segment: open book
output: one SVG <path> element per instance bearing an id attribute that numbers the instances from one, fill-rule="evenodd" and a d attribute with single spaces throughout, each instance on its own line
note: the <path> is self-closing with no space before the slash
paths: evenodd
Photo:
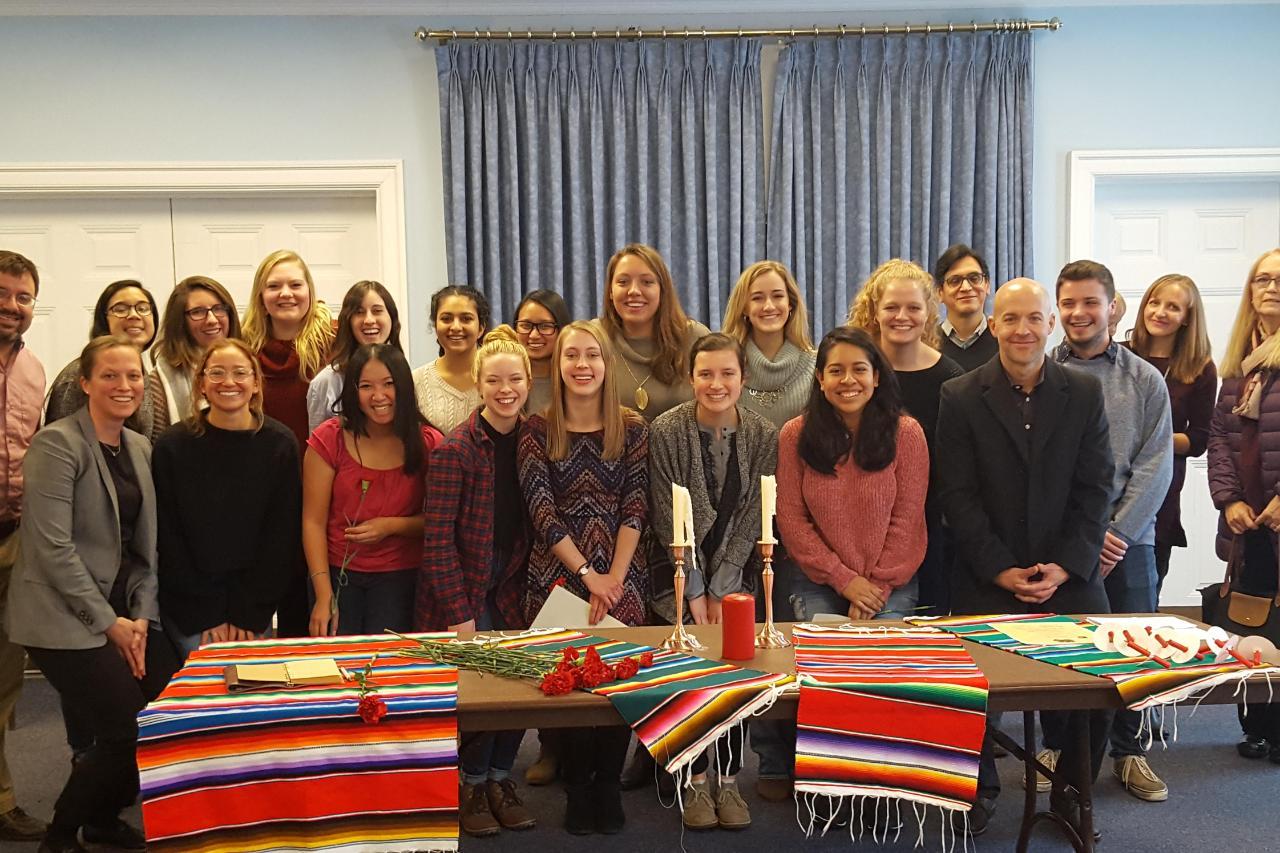
<path id="1" fill-rule="evenodd" d="M 302 658 L 281 663 L 228 665 L 224 669 L 224 679 L 230 692 L 243 692 L 257 690 L 269 690 L 344 684 L 345 679 L 334 658 Z"/>

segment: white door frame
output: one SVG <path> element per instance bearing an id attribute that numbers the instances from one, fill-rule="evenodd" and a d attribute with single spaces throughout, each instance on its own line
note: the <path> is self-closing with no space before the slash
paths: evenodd
<path id="1" fill-rule="evenodd" d="M 379 161 L 220 162 L 104 163 L 66 164 L 0 163 L 0 198 L 132 197 L 162 195 L 173 197 L 229 197 L 241 194 L 278 193 L 373 196 L 383 283 L 401 305 L 408 305 L 403 166 L 400 160 Z"/>
<path id="2" fill-rule="evenodd" d="M 1094 255 L 1095 193 L 1098 181 L 1169 179 L 1226 178 L 1267 179 L 1280 178 L 1280 148 L 1242 148 L 1238 149 L 1149 149 L 1127 150 L 1079 150 L 1071 152 L 1068 173 L 1068 257 L 1086 258 Z"/>

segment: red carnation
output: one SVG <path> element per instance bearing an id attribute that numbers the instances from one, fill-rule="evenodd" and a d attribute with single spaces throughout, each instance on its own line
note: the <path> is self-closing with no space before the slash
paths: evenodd
<path id="1" fill-rule="evenodd" d="M 557 671 L 545 675 L 540 688 L 545 695 L 551 696 L 569 694 L 574 688 L 574 678 L 566 673 Z"/>
<path id="2" fill-rule="evenodd" d="M 619 662 L 615 667 L 616 677 L 620 680 L 624 680 L 635 676 L 638 672 L 640 664 L 634 657 L 628 657 Z"/>
<path id="3" fill-rule="evenodd" d="M 574 687 L 579 688 L 584 686 L 584 669 L 581 667 L 574 666 L 570 675 L 571 681 Z"/>
<path id="4" fill-rule="evenodd" d="M 607 669 L 601 668 L 584 668 L 582 670 L 582 686 L 589 689 L 594 688 L 606 682 L 608 674 Z"/>
<path id="5" fill-rule="evenodd" d="M 646 651 L 640 655 L 639 661 L 640 667 L 649 667 L 653 665 L 654 659 L 654 655 L 652 651 Z"/>
<path id="6" fill-rule="evenodd" d="M 566 662 L 578 660 L 579 653 L 576 647 L 568 646 L 562 650 L 562 660 Z"/>
<path id="7" fill-rule="evenodd" d="M 366 695 L 360 699 L 358 706 L 358 713 L 366 724 L 377 724 L 388 712 L 387 706 L 383 700 L 373 695 Z"/>
<path id="8" fill-rule="evenodd" d="M 585 655 L 584 664 L 590 666 L 603 663 L 601 656 L 594 645 L 588 648 Z"/>
<path id="9" fill-rule="evenodd" d="M 562 661 L 558 663 L 553 671 L 557 673 L 563 673 L 572 676 L 572 673 L 577 667 L 573 664 L 567 661 Z"/>

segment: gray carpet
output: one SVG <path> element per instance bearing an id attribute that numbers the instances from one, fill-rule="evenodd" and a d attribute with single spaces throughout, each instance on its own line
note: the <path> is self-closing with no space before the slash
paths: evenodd
<path id="1" fill-rule="evenodd" d="M 1234 753 L 1239 730 L 1233 707 L 1203 706 L 1192 716 L 1187 708 L 1178 717 L 1178 742 L 1167 749 L 1153 748 L 1151 763 L 1171 787 L 1170 800 L 1157 804 L 1143 803 L 1126 794 L 1112 777 L 1109 758 L 1096 790 L 1096 815 L 1104 836 L 1100 849 L 1115 851 L 1204 851 L 1280 850 L 1280 821 L 1276 804 L 1280 786 L 1280 766 L 1244 760 Z M 624 834 L 606 840 L 603 836 L 572 837 L 562 830 L 563 794 L 558 788 L 525 788 L 527 801 L 539 816 L 542 825 L 528 832 L 503 834 L 494 839 L 462 839 L 461 851 L 528 851 L 534 853 L 597 853 L 607 846 L 610 853 L 685 849 L 689 853 L 727 853 L 731 851 L 847 850 L 851 844 L 847 830 L 834 829 L 825 837 L 805 838 L 797 825 L 794 805 L 764 803 L 754 796 L 754 760 L 752 756 L 740 779 L 755 818 L 753 827 L 743 832 L 682 833 L 678 812 L 659 805 L 653 788 L 624 795 L 629 824 Z M 55 694 L 42 679 L 29 679 L 18 707 L 18 727 L 8 734 L 8 759 L 16 780 L 20 804 L 34 815 L 48 818 L 70 763 Z M 1021 807 L 1020 766 L 1008 757 L 1000 762 L 1006 787 L 990 830 L 976 842 L 979 850 L 1013 850 Z M 1057 851 L 1070 849 L 1046 826 L 1031 847 L 1036 851 Z M 915 843 L 916 823 L 912 817 L 899 840 L 880 846 L 883 850 L 911 851 Z M 925 850 L 939 850 L 939 821 L 933 817 L 926 826 Z M 516 770 L 520 771 L 534 759 L 536 737 L 529 735 Z M 1005 728 L 1019 740 L 1021 715 L 1008 714 Z M 36 850 L 34 844 L 0 843 L 2 853 Z M 857 846 L 869 850 L 873 843 L 866 837 Z M 125 816 L 139 823 L 138 808 Z"/>

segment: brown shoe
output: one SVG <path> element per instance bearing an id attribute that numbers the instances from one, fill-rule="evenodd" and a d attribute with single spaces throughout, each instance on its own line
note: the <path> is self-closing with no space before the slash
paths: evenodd
<path id="1" fill-rule="evenodd" d="M 738 789 L 737 783 L 727 784 L 721 783 L 716 798 L 716 810 L 719 826 L 724 829 L 731 830 L 745 829 L 751 825 L 751 816 L 749 810 Z"/>
<path id="2" fill-rule="evenodd" d="M 475 785 L 463 784 L 460 799 L 460 812 L 459 821 L 462 831 L 471 837 L 486 837 L 496 835 L 502 828 L 491 810 L 485 784 Z"/>
<path id="3" fill-rule="evenodd" d="M 490 780 L 485 784 L 489 808 L 492 814 L 503 828 L 511 830 L 521 830 L 531 828 L 536 825 L 536 819 L 529 811 L 517 794 L 514 782 L 510 778 L 499 781 Z"/>
<path id="4" fill-rule="evenodd" d="M 545 744 L 541 746 L 537 760 L 526 769 L 524 777 L 526 783 L 532 786 L 540 786 L 552 783 L 556 778 L 558 770 L 558 759 L 555 751 Z"/>
<path id="5" fill-rule="evenodd" d="M 19 841 L 38 841 L 43 839 L 48 829 L 48 825 L 43 821 L 34 818 L 27 814 L 19 807 L 14 808 L 0 815 L 0 840 Z"/>
<path id="6" fill-rule="evenodd" d="M 761 799 L 771 802 L 784 802 L 793 799 L 793 785 L 790 779 L 766 778 L 757 780 L 755 788 L 757 794 Z"/>
<path id="7" fill-rule="evenodd" d="M 709 782 L 703 781 L 689 785 L 683 789 L 683 805 L 682 820 L 685 827 L 691 830 L 706 830 L 716 828 L 719 824 L 715 803 L 710 793 Z"/>

